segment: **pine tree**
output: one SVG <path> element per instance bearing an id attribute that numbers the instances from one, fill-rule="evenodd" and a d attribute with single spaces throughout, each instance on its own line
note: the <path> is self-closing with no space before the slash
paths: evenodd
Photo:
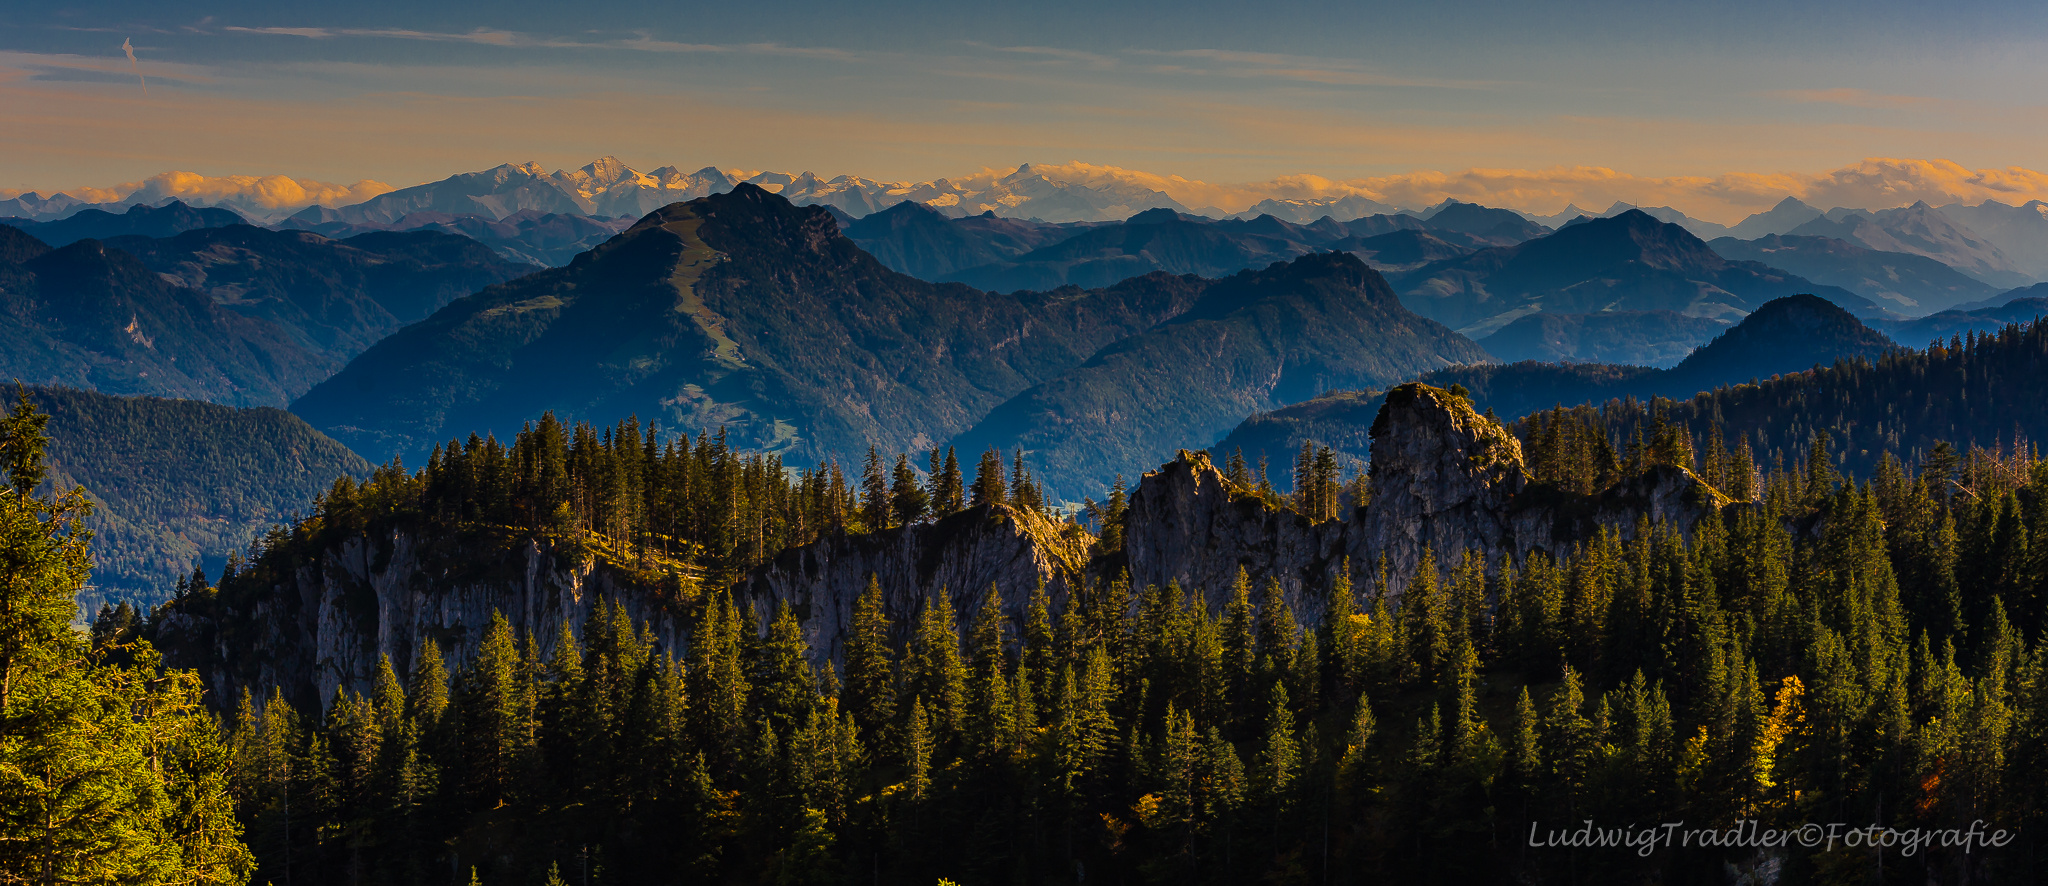
<path id="1" fill-rule="evenodd" d="M 1223 663 L 1227 685 L 1226 695 L 1234 702 L 1233 720 L 1242 721 L 1249 718 L 1245 707 L 1255 673 L 1257 650 L 1253 612 L 1249 596 L 1249 576 L 1241 566 L 1231 588 L 1231 596 L 1226 604 L 1222 634 Z"/>
<path id="2" fill-rule="evenodd" d="M 1257 801 L 1272 809 L 1276 818 L 1290 801 L 1300 760 L 1294 726 L 1295 722 L 1284 684 L 1275 681 L 1269 694 L 1268 710 L 1252 778 L 1253 795 Z"/>
<path id="3" fill-rule="evenodd" d="M 844 657 L 846 708 L 866 736 L 875 741 L 886 733 L 886 724 L 893 720 L 895 712 L 894 671 L 891 660 L 890 627 L 877 577 L 871 573 L 866 589 L 855 602 L 852 620 L 847 633 Z"/>
<path id="4" fill-rule="evenodd" d="M 999 588 L 991 582 L 970 627 L 969 636 L 971 690 L 969 695 L 974 737 L 970 743 L 991 754 L 1001 747 L 1011 727 L 1009 720 L 1013 713 L 1010 682 L 1006 678 L 1006 620 Z"/>
<path id="5" fill-rule="evenodd" d="M 980 507 L 1007 503 L 1008 499 L 1001 456 L 997 450 L 991 449 L 982 454 L 971 490 L 970 507 Z"/>
<path id="6" fill-rule="evenodd" d="M 777 604 L 777 612 L 756 658 L 757 673 L 751 682 L 757 715 L 765 718 L 778 734 L 791 735 L 808 717 L 812 709 L 818 703 L 817 678 L 806 657 L 807 647 L 799 624 L 790 606 L 785 602 Z"/>
<path id="7" fill-rule="evenodd" d="M 1241 447 L 1234 449 L 1227 463 L 1225 478 L 1238 489 L 1248 491 L 1252 488 L 1252 479 Z"/>
<path id="8" fill-rule="evenodd" d="M 910 466 L 906 455 L 899 454 L 892 472 L 892 481 L 890 489 L 890 501 L 895 522 L 899 525 L 910 525 L 924 518 L 931 506 L 928 497 L 920 485 L 915 473 Z"/>
<path id="9" fill-rule="evenodd" d="M 1032 680 L 1029 684 L 1035 701 L 1042 702 L 1050 698 L 1053 679 L 1056 675 L 1058 652 L 1054 626 L 1049 612 L 1050 602 L 1042 576 L 1035 585 L 1027 604 L 1022 641 L 1023 647 L 1021 662 L 1023 669 L 1028 669 Z"/>
<path id="10" fill-rule="evenodd" d="M 861 519 L 866 529 L 871 532 L 890 529 L 892 513 L 890 479 L 882 463 L 876 447 L 870 445 L 863 470 Z"/>
<path id="11" fill-rule="evenodd" d="M 906 745 L 907 762 L 910 771 L 909 794 L 912 801 L 923 801 L 931 788 L 931 759 L 934 747 L 928 716 L 920 698 L 914 697 L 909 716 Z"/>
<path id="12" fill-rule="evenodd" d="M 1260 654 L 1269 658 L 1276 673 L 1284 673 L 1292 669 L 1300 637 L 1299 627 L 1284 591 L 1275 577 L 1269 576 L 1263 584 L 1258 614 L 1258 649 Z"/>
<path id="13" fill-rule="evenodd" d="M 1021 510 L 1035 513 L 1042 505 L 1042 495 L 1034 479 L 1024 465 L 1023 450 L 1019 449 L 1015 452 L 1010 487 L 1010 503 Z"/>
<path id="14" fill-rule="evenodd" d="M 1344 746 L 1339 758 L 1338 773 L 1341 788 L 1347 792 L 1356 792 L 1362 789 L 1370 775 L 1370 742 L 1376 730 L 1376 720 L 1372 712 L 1370 701 L 1364 694 L 1359 694 L 1349 728 L 1346 733 Z"/>
<path id="15" fill-rule="evenodd" d="M 954 450 L 950 447 L 946 450 L 943 462 L 939 461 L 937 448 L 932 451 L 931 491 L 932 511 L 935 517 L 946 517 L 965 508 L 964 488 L 961 470 Z"/>
<path id="16" fill-rule="evenodd" d="M 1541 719 L 1526 685 L 1518 695 L 1514 716 L 1514 725 L 1508 736 L 1506 761 L 1510 783 L 1526 795 L 1533 795 L 1539 787 L 1543 767 L 1540 736 Z"/>
<path id="17" fill-rule="evenodd" d="M 904 666 L 903 682 L 907 693 L 930 700 L 929 711 L 935 733 L 940 739 L 951 740 L 960 737 L 965 726 L 969 700 L 967 694 L 967 671 L 960 654 L 960 637 L 949 596 L 942 587 L 927 597 Z"/>
<path id="18" fill-rule="evenodd" d="M 458 704 L 464 760 L 468 761 L 471 794 L 485 809 L 507 801 L 519 785 L 530 736 L 522 699 L 520 655 L 510 626 L 501 613 L 495 613 L 485 632 L 475 661 L 463 672 Z"/>

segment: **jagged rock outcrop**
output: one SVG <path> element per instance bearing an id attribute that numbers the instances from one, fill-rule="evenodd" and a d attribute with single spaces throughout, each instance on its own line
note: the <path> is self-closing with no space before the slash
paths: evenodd
<path id="1" fill-rule="evenodd" d="M 354 535 L 302 562 L 265 592 L 235 600 L 220 592 L 183 597 L 159 613 L 151 637 L 171 666 L 198 669 L 207 683 L 212 705 L 231 706 L 245 687 L 261 695 L 277 685 L 299 709 L 318 709 L 332 699 L 337 687 L 367 693 L 383 655 L 403 674 L 410 672 L 422 637 L 437 639 L 450 671 L 475 653 L 494 613 L 502 613 L 515 630 L 533 636 L 548 655 L 563 624 L 578 632 L 600 601 L 618 601 L 667 648 L 680 648 L 682 626 L 670 592 L 658 584 L 641 582 L 592 558 L 571 558 L 531 540 L 491 554 L 468 550 L 456 558 L 439 548 L 449 540 L 425 537 L 412 530 L 394 529 L 372 536 Z"/>
<path id="2" fill-rule="evenodd" d="M 1438 568 L 1448 568 L 1464 550 L 1477 550 L 1497 565 L 1505 554 L 1519 561 L 1535 551 L 1563 553 L 1608 525 L 1631 537 L 1643 518 L 1687 531 L 1729 500 L 1683 467 L 1656 466 L 1595 496 L 1573 495 L 1532 480 L 1525 471 L 1519 441 L 1496 422 L 1475 412 L 1467 399 L 1431 386 L 1410 383 L 1390 391 L 1371 431 L 1370 505 L 1345 519 L 1313 523 L 1293 511 L 1276 509 L 1226 479 L 1202 453 L 1181 452 L 1175 461 L 1145 475 L 1132 496 L 1125 529 L 1125 565 L 1135 586 L 1173 582 L 1203 591 L 1212 607 L 1221 605 L 1240 567 L 1256 582 L 1277 579 L 1301 619 L 1314 622 L 1325 612 L 1327 591 L 1348 561 L 1360 589 L 1384 554 L 1394 594 L 1398 594 L 1431 552 Z"/>
<path id="3" fill-rule="evenodd" d="M 778 604 L 792 606 L 814 653 L 838 661 L 856 600 L 873 575 L 882 591 L 884 607 L 899 635 L 907 636 L 930 593 L 946 592 L 963 632 L 990 585 L 998 587 L 1007 612 L 1019 625 L 1035 585 L 1043 581 L 1056 611 L 1080 584 L 1090 538 L 1063 537 L 1056 525 L 1042 517 L 997 505 L 971 509 L 935 522 L 862 535 L 832 535 L 784 553 L 755 571 L 739 586 L 740 599 L 751 606 L 764 631 Z"/>
<path id="4" fill-rule="evenodd" d="M 1212 610 L 1223 606 L 1240 566 L 1258 581 L 1277 578 L 1301 619 L 1317 620 L 1325 608 L 1319 591 L 1328 587 L 1357 540 L 1349 522 L 1331 520 L 1317 525 L 1293 511 L 1271 508 L 1255 495 L 1231 483 L 1211 463 L 1206 454 L 1181 451 L 1175 460 L 1145 475 L 1131 498 L 1126 519 L 1125 564 L 1134 587 L 1174 583 L 1203 592 Z"/>
<path id="5" fill-rule="evenodd" d="M 1509 513 L 1514 499 L 1528 486 L 1519 441 L 1498 423 L 1476 413 L 1468 399 L 1442 389 L 1412 383 L 1392 389 L 1371 428 L 1371 504 L 1363 515 L 1360 544 L 1374 556 L 1385 555 L 1394 574 L 1413 575 L 1426 549 L 1442 553 L 1474 548 L 1492 555 L 1519 547 Z"/>
<path id="6" fill-rule="evenodd" d="M 599 603 L 617 602 L 635 621 L 647 624 L 661 647 L 679 654 L 686 649 L 691 596 L 682 579 L 662 573 L 615 567 L 600 557 L 561 551 L 528 538 L 506 548 L 455 539 L 414 528 L 351 536 L 303 558 L 263 591 L 212 592 L 182 597 L 159 612 L 151 637 L 172 666 L 199 669 L 217 706 L 232 706 L 245 686 L 262 695 L 278 685 L 293 705 L 313 710 L 331 701 L 337 688 L 369 692 L 382 655 L 402 674 L 410 672 L 422 637 L 437 639 L 450 671 L 475 653 L 494 613 L 502 613 L 516 632 L 532 635 L 545 658 L 564 624 L 578 634 Z M 1042 580 L 1057 610 L 1081 579 L 1090 537 L 1065 535 L 1047 519 L 999 505 L 971 509 L 939 521 L 861 535 L 834 534 L 784 553 L 750 572 L 733 590 L 764 632 L 779 603 L 792 605 L 817 656 L 837 658 L 856 598 L 875 575 L 893 622 L 906 636 L 929 592 L 944 588 L 964 629 L 989 585 L 999 587 L 1010 615 L 1021 620 L 1031 592 Z"/>

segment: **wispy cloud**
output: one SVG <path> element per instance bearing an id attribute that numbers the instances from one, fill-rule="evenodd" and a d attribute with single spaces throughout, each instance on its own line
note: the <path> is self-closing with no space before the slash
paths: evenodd
<path id="1" fill-rule="evenodd" d="M 1867 109 L 1921 108 L 1945 104 L 1946 100 L 1922 96 L 1897 95 L 1877 93 L 1858 88 L 1830 88 L 1826 89 L 1798 89 L 1773 91 L 1766 95 L 1798 103 L 1835 105 Z"/>
<path id="2" fill-rule="evenodd" d="M 1338 86 L 1433 88 L 1442 89 L 1486 89 L 1504 85 L 1496 81 L 1427 78 L 1392 75 L 1353 61 L 1287 54 L 1197 48 L 1176 50 L 1133 50 L 1133 54 L 1219 63 L 1227 67 L 1200 68 L 1177 65 L 1159 66 L 1159 70 L 1279 79 Z"/>
<path id="3" fill-rule="evenodd" d="M 977 41 L 965 41 L 964 45 L 978 49 L 1035 58 L 1044 63 L 1067 64 L 1077 64 L 1097 70 L 1106 70 L 1118 67 L 1118 60 L 1110 56 L 1092 52 L 1045 46 L 1016 45 L 1012 46 L 990 44 Z"/>
<path id="4" fill-rule="evenodd" d="M 229 32 L 281 36 L 292 36 L 311 39 L 326 39 L 336 36 L 337 32 L 326 28 L 310 27 L 301 28 L 289 27 L 251 27 L 229 26 L 224 29 Z"/>
<path id="5" fill-rule="evenodd" d="M 618 50 L 655 53 L 738 53 L 803 57 L 850 61 L 859 60 L 858 54 L 834 48 L 789 46 L 771 42 L 736 44 L 693 43 L 660 39 L 642 31 L 628 37 L 598 40 L 580 40 L 539 36 L 501 29 L 479 28 L 466 32 L 444 32 L 387 28 L 257 27 L 227 26 L 225 32 L 269 36 L 286 36 L 320 40 L 347 38 L 386 39 L 467 44 L 506 48 L 593 50 Z"/>

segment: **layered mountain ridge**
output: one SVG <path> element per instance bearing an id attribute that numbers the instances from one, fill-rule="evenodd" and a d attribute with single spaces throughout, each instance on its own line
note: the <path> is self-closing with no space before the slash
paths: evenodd
<path id="1" fill-rule="evenodd" d="M 1510 420 L 1560 405 L 1598 404 L 1617 399 L 1688 398 L 1698 392 L 1803 371 L 1845 360 L 1876 361 L 1899 351 L 1899 345 L 1834 304 L 1814 296 L 1793 296 L 1769 302 L 1670 369 L 1592 363 L 1574 364 L 1534 362 L 1451 367 L 1419 376 L 1424 384 L 1465 389 L 1476 407 Z M 1305 441 L 1332 447 L 1342 455 L 1361 460 L 1368 458 L 1362 429 L 1377 413 L 1384 396 L 1371 390 L 1334 392 L 1249 417 L 1211 448 L 1220 453 L 1244 452 L 1247 458 L 1288 459 Z M 1283 488 L 1291 484 L 1284 478 L 1273 478 Z"/>
<path id="2" fill-rule="evenodd" d="M 889 271 L 842 236 L 824 208 L 800 208 L 760 188 L 745 184 L 731 192 L 666 207 L 573 263 L 469 296 L 380 343 L 293 406 L 307 420 L 378 458 L 401 453 L 413 459 L 447 436 L 488 431 L 505 436 L 543 409 L 603 424 L 635 414 L 671 428 L 725 427 L 745 447 L 783 452 L 800 463 L 857 453 L 872 443 L 899 450 L 929 447 L 961 431 L 994 404 L 1087 358 L 1101 346 L 1175 315 L 1189 306 L 1206 281 L 1154 274 L 1101 290 L 991 296 L 962 286 L 935 285 Z"/>

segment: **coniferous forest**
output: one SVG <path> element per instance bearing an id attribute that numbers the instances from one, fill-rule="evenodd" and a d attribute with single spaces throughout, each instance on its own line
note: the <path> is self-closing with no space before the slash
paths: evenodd
<path id="1" fill-rule="evenodd" d="M 139 765 L 69 773 L 76 760 L 53 750 L 8 769 L 7 870 L 129 863 L 141 882 L 398 883 L 756 883 L 1718 882 L 1756 867 L 1784 882 L 2028 882 L 2037 866 L 2048 774 L 2048 464 L 2029 449 L 1933 446 L 1907 461 L 1885 454 L 1867 476 L 1845 475 L 1824 431 L 1792 457 L 1759 458 L 1748 436 L 1698 438 L 1678 416 L 1555 411 L 1516 423 L 1535 485 L 1591 492 L 1658 464 L 1682 467 L 1736 502 L 1686 531 L 1645 521 L 1517 562 L 1452 550 L 1401 582 L 1381 563 L 1347 563 L 1308 622 L 1277 584 L 1240 577 L 1212 610 L 1204 588 L 1133 586 L 1115 573 L 1059 602 L 1040 591 L 1017 608 L 991 590 L 958 612 L 937 588 L 911 617 L 892 619 L 871 585 L 836 660 L 815 655 L 786 607 L 763 620 L 724 588 L 747 567 L 824 534 L 880 532 L 979 506 L 1039 510 L 1092 541 L 1097 564 L 1117 562 L 1125 493 L 1065 518 L 1047 508 L 1023 458 L 989 451 L 970 469 L 953 452 L 865 456 L 859 469 L 784 470 L 774 458 L 733 452 L 718 435 L 669 438 L 631 423 L 603 430 L 541 418 L 508 444 L 473 438 L 439 447 L 423 470 L 388 464 L 363 483 L 339 479 L 308 518 L 269 533 L 216 580 L 194 574 L 162 615 L 250 599 L 322 543 L 395 525 L 438 526 L 453 547 L 546 538 L 643 573 L 689 630 L 676 649 L 613 602 L 576 632 L 528 636 L 496 618 L 473 656 L 452 661 L 429 639 L 403 673 L 386 658 L 371 688 L 297 706 L 274 688 L 199 708 L 196 677 L 157 673 L 148 617 L 103 608 L 87 644 L 59 630 L 87 557 L 71 499 L 36 499 L 38 419 L 26 404 L 9 420 L 10 550 L 39 589 L 6 617 L 7 718 L 38 723 L 57 709 L 98 712 L 31 741 L 128 742 Z M 1530 848 L 1531 833 L 1601 825 L 1795 828 L 1810 822 L 2010 832 L 2005 846 L 1882 852 L 1844 845 L 1775 854 L 1732 848 Z M 1288 495 L 1234 457 L 1225 481 L 1264 508 L 1318 521 L 1352 518 L 1368 492 L 1327 450 L 1303 450 Z M 84 846 L 116 823 L 152 832 L 165 848 L 151 859 L 99 860 Z"/>

